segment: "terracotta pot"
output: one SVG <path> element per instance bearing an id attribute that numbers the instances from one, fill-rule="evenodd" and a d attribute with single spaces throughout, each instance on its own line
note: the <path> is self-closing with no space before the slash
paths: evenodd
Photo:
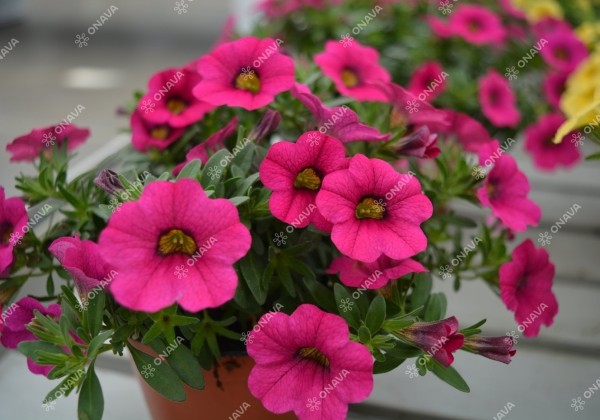
<path id="1" fill-rule="evenodd" d="M 264 420 L 275 419 L 279 420 L 298 419 L 293 413 L 277 415 L 266 410 L 260 401 L 253 397 L 247 387 L 247 379 L 254 362 L 249 356 L 234 356 L 232 357 L 225 357 L 219 361 L 218 378 L 213 371 L 204 371 L 205 385 L 205 390 L 196 390 L 185 385 L 186 397 L 185 402 L 174 402 L 165 398 L 149 386 L 141 377 L 136 369 L 138 379 L 142 387 L 144 396 L 153 420 L 183 420 L 194 419 L 199 420 L 234 419 L 243 418 L 243 420 Z M 158 356 L 152 349 L 137 342 L 129 341 L 133 346 L 139 350 L 154 357 Z"/>

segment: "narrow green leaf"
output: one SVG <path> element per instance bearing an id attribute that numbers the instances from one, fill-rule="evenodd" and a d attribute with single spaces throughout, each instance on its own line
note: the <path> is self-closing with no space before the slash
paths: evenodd
<path id="1" fill-rule="evenodd" d="M 367 314 L 365 322 L 367 327 L 372 334 L 376 334 L 380 329 L 385 319 L 386 313 L 386 304 L 385 299 L 382 295 L 377 295 L 373 300 L 370 305 Z"/>
<path id="2" fill-rule="evenodd" d="M 360 317 L 358 311 L 354 306 L 355 303 L 349 292 L 347 291 L 345 287 L 338 283 L 334 284 L 334 294 L 338 312 L 348 323 L 351 326 L 355 329 L 358 329 L 360 326 Z"/>
<path id="3" fill-rule="evenodd" d="M 446 368 L 434 359 L 431 359 L 431 370 L 438 378 L 452 386 L 458 390 L 462 392 L 469 393 L 470 389 L 468 385 L 458 372 L 451 366 Z"/>
<path id="4" fill-rule="evenodd" d="M 267 294 L 267 290 L 262 287 L 262 277 L 264 270 L 264 268 L 260 260 L 252 250 L 240 262 L 240 269 L 248 287 L 259 305 L 263 305 L 266 300 Z"/>
<path id="5" fill-rule="evenodd" d="M 103 394 L 100 382 L 95 372 L 94 363 L 92 363 L 88 369 L 79 393 L 78 408 L 78 416 L 79 420 L 101 420 L 104 412 L 104 401 Z"/>
<path id="6" fill-rule="evenodd" d="M 185 178 L 196 179 L 200 171 L 202 166 L 202 162 L 198 159 L 194 159 L 185 165 L 179 173 L 175 179 L 178 180 Z"/>

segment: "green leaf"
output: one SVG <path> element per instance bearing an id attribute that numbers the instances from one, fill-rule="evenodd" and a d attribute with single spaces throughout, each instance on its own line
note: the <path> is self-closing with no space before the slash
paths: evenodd
<path id="1" fill-rule="evenodd" d="M 295 285 L 287 264 L 283 260 L 282 263 L 278 264 L 277 268 L 278 276 L 282 284 L 286 290 L 290 295 L 290 296 L 295 297 L 296 295 Z"/>
<path id="2" fill-rule="evenodd" d="M 452 367 L 446 368 L 434 359 L 432 359 L 431 367 L 430 369 L 438 378 L 452 386 L 458 390 L 462 392 L 469 393 L 470 389 L 468 385 L 458 372 Z"/>
<path id="3" fill-rule="evenodd" d="M 201 184 L 205 189 L 209 186 L 216 185 L 220 182 L 224 172 L 227 168 L 227 164 L 223 166 L 221 161 L 229 161 L 225 158 L 231 153 L 225 149 L 221 149 L 212 155 L 209 159 L 204 168 L 202 172 L 201 179 Z M 218 176 L 214 175 L 218 174 Z"/>
<path id="4" fill-rule="evenodd" d="M 184 167 L 177 176 L 176 180 L 184 179 L 182 178 L 196 179 L 202 167 L 202 163 L 199 159 L 194 159 L 185 165 Z"/>
<path id="5" fill-rule="evenodd" d="M 104 409 L 104 401 L 102 389 L 94 368 L 94 362 L 89 367 L 83 382 L 79 393 L 78 408 L 78 416 L 79 420 L 101 420 Z"/>
<path id="6" fill-rule="evenodd" d="M 205 383 L 199 363 L 190 350 L 184 345 L 180 343 L 174 350 L 173 352 L 168 355 L 168 363 L 184 382 L 191 387 L 197 389 L 204 389 Z"/>
<path id="7" fill-rule="evenodd" d="M 387 353 L 384 361 L 375 361 L 373 369 L 373 374 L 380 374 L 389 372 L 395 369 L 403 363 L 407 359 L 399 358 L 395 358 L 388 354 Z"/>
<path id="8" fill-rule="evenodd" d="M 142 378 L 155 390 L 169 400 L 180 402 L 185 400 L 186 396 L 182 382 L 174 370 L 164 363 L 155 363 L 152 357 L 136 349 L 132 345 L 128 344 L 128 348 L 131 354 L 135 364 Z"/>
<path id="9" fill-rule="evenodd" d="M 42 352 L 65 355 L 65 352 L 61 348 L 56 346 L 52 344 L 41 341 L 24 341 L 19 344 L 17 348 L 19 352 L 26 356 L 26 357 L 35 361 L 39 360 L 38 352 Z"/>
<path id="10" fill-rule="evenodd" d="M 428 299 L 432 289 L 433 282 L 431 276 L 427 274 L 419 274 L 415 276 L 413 284 L 413 291 L 410 296 L 411 302 L 411 309 L 413 310 L 417 308 L 422 306 L 424 307 Z"/>
<path id="11" fill-rule="evenodd" d="M 359 327 L 358 332 L 358 336 L 361 343 L 366 344 L 370 342 L 371 340 L 371 334 L 369 330 L 366 326 L 363 325 Z"/>
<path id="12" fill-rule="evenodd" d="M 255 253 L 251 251 L 240 262 L 240 269 L 245 280 L 252 294 L 260 306 L 265 303 L 267 296 L 267 290 L 262 287 L 262 277 L 264 270 L 264 268 L 259 258 Z"/>
<path id="13" fill-rule="evenodd" d="M 589 160 L 600 160 L 600 152 L 589 155 L 584 159 Z"/>
<path id="14" fill-rule="evenodd" d="M 305 287 L 309 290 L 310 294 L 314 300 L 317 304 L 317 305 L 331 313 L 335 313 L 337 310 L 337 306 L 335 302 L 334 296 L 332 295 L 331 290 L 324 285 L 314 280 L 304 278 L 304 283 Z"/>
<path id="15" fill-rule="evenodd" d="M 337 308 L 338 312 L 347 322 L 351 326 L 355 329 L 358 329 L 360 326 L 360 317 L 358 311 L 353 308 L 355 302 L 345 287 L 338 283 L 334 283 L 334 294 Z"/>
<path id="16" fill-rule="evenodd" d="M 385 299 L 382 295 L 377 295 L 373 300 L 370 305 L 367 314 L 365 322 L 368 329 L 373 335 L 377 333 L 380 329 L 385 319 L 386 313 L 386 304 Z"/>
<path id="17" fill-rule="evenodd" d="M 442 293 L 436 293 L 431 295 L 428 303 L 426 307 L 424 317 L 425 321 L 436 321 L 441 319 L 444 317 L 446 310 L 446 306 L 447 304 L 445 295 Z"/>
<path id="18" fill-rule="evenodd" d="M 96 356 L 104 343 L 113 336 L 113 331 L 109 330 L 102 333 L 94 337 L 89 344 L 88 349 L 88 358 L 93 360 Z"/>
<path id="19" fill-rule="evenodd" d="M 242 142 L 235 146 L 233 151 L 234 157 L 232 161 L 232 165 L 238 166 L 245 175 L 250 169 L 252 165 L 252 161 L 255 149 L 255 145 L 251 142 Z"/>
<path id="20" fill-rule="evenodd" d="M 228 199 L 237 207 L 251 199 L 249 198 L 251 197 L 246 196 L 235 196 Z"/>
<path id="21" fill-rule="evenodd" d="M 97 336 L 102 327 L 104 308 L 105 296 L 104 292 L 100 291 L 95 293 L 94 297 L 88 299 L 88 308 L 84 317 L 86 321 L 88 330 L 91 336 Z"/>

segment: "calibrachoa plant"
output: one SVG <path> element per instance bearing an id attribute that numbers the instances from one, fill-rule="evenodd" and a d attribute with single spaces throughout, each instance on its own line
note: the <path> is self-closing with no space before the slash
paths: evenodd
<path id="1" fill-rule="evenodd" d="M 46 405 L 77 390 L 80 418 L 100 419 L 103 412 L 102 390 L 94 368 L 98 354 L 128 350 L 146 383 L 170 400 L 185 401 L 184 384 L 203 390 L 205 371 L 218 370 L 222 356 L 246 354 L 256 362 L 247 381 L 250 392 L 274 413 L 294 412 L 301 419 L 343 419 L 350 403 L 362 402 L 371 394 L 375 375 L 413 364 L 422 376 L 430 372 L 462 392 L 470 387 L 452 366 L 459 349 L 508 364 L 515 353 L 513 337 L 482 336 L 483 319 L 459 319 L 446 312 L 446 296 L 432 291 L 433 281 L 453 281 L 456 292 L 464 281 L 484 281 L 512 313 L 525 336 L 532 337 L 552 324 L 559 308 L 552 287 L 555 269 L 546 252 L 530 240 L 508 247 L 515 234 L 539 223 L 542 210 L 529 198 L 530 183 L 507 150 L 519 133 L 525 133 L 524 147 L 543 171 L 576 164 L 581 154 L 571 141 L 554 146 L 553 137 L 566 119 L 558 107 L 565 82 L 569 99 L 574 88 L 569 75 L 589 65 L 588 49 L 567 20 L 506 1 L 485 5 L 462 1 L 443 11 L 426 2 L 300 0 L 283 2 L 267 0 L 260 5 L 266 16 L 253 37 L 224 33 L 220 44 L 200 59 L 155 73 L 129 110 L 132 144 L 92 170 L 71 180 L 68 174 L 73 149 L 86 140 L 90 131 L 71 125 L 48 126 L 15 139 L 7 148 L 14 161 L 31 161 L 38 174 L 16 178 L 21 197 L 8 197 L 0 189 L 0 266 L 1 344 L 25 354 L 30 371 L 61 381 L 43 401 Z M 46 296 L 17 297 L 26 281 L 46 281 Z M 456 212 L 455 203 L 465 200 L 481 210 L 477 218 Z M 160 364 L 139 347 L 140 342 L 168 359 Z M 522 76 L 527 85 L 512 85 Z"/>

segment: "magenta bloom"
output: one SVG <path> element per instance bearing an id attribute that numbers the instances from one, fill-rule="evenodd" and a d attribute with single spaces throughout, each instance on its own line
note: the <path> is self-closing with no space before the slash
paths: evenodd
<path id="1" fill-rule="evenodd" d="M 186 130 L 183 128 L 174 128 L 166 124 L 157 124 L 147 121 L 143 116 L 143 112 L 138 108 L 131 116 L 132 145 L 137 150 L 143 152 L 153 149 L 163 150 L 179 139 Z"/>
<path id="2" fill-rule="evenodd" d="M 417 322 L 396 332 L 406 341 L 418 348 L 426 352 L 445 367 L 449 367 L 454 362 L 454 357 L 452 353 L 462 347 L 464 340 L 464 336 L 458 332 L 458 321 L 454 316 L 443 320 L 432 322 Z"/>
<path id="3" fill-rule="evenodd" d="M 173 170 L 173 175 L 178 175 L 181 170 L 185 167 L 185 165 L 195 159 L 200 160 L 204 165 L 209 160 L 210 154 L 214 153 L 218 150 L 224 148 L 224 144 L 225 140 L 235 133 L 238 125 L 238 117 L 236 116 L 224 127 L 210 136 L 204 141 L 194 147 L 186 154 L 186 158 L 184 162 L 176 166 Z"/>
<path id="4" fill-rule="evenodd" d="M 312 304 L 302 304 L 290 315 L 279 312 L 265 314 L 259 323 L 261 330 L 252 332 L 252 340 L 248 342 L 248 353 L 256 362 L 248 378 L 248 386 L 251 393 L 260 400 L 267 409 L 275 413 L 284 413 L 293 410 L 300 420 L 311 419 L 319 419 L 342 420 L 346 418 L 349 403 L 364 401 L 373 389 L 373 359 L 368 349 L 361 344 L 350 340 L 348 326 L 341 317 L 322 311 Z M 319 406 L 319 411 L 315 411 L 315 406 Z"/>
<path id="5" fill-rule="evenodd" d="M 581 153 L 575 144 L 571 140 L 574 133 L 567 134 L 566 139 L 557 145 L 553 141 L 555 134 L 559 127 L 564 123 L 565 119 L 560 113 L 552 113 L 541 117 L 537 122 L 526 128 L 525 133 L 525 148 L 528 153 L 532 155 L 535 166 L 541 170 L 552 171 L 561 166 L 568 168 L 573 166 L 581 160 Z"/>
<path id="6" fill-rule="evenodd" d="M 503 10 L 509 15 L 516 18 L 520 19 L 524 19 L 526 18 L 526 14 L 522 10 L 518 8 L 513 5 L 511 0 L 499 0 L 499 2 Z"/>
<path id="7" fill-rule="evenodd" d="M 528 239 L 513 250 L 512 260 L 502 265 L 499 271 L 499 282 L 502 300 L 509 310 L 515 313 L 515 319 L 519 326 L 519 331 L 528 337 L 538 336 L 542 323 L 548 327 L 552 325 L 555 317 L 558 312 L 558 303 L 552 289 L 555 267 L 549 260 L 548 253 L 543 249 L 536 249 L 532 241 Z"/>
<path id="8" fill-rule="evenodd" d="M 399 261 L 391 259 L 384 255 L 377 259 L 375 262 L 369 263 L 360 262 L 344 256 L 336 258 L 332 261 L 326 272 L 330 274 L 339 274 L 340 279 L 343 284 L 350 287 L 372 289 L 378 289 L 384 287 L 391 281 L 412 273 L 428 272 L 429 271 L 418 262 L 412 259 L 407 259 Z"/>
<path id="9" fill-rule="evenodd" d="M 240 221 L 236 207 L 227 199 L 209 199 L 199 184 L 192 179 L 182 179 L 176 182 L 155 181 L 146 186 L 139 200 L 123 204 L 120 211 L 113 214 L 104 230 L 100 233 L 99 244 L 101 255 L 118 273 L 110 285 L 110 290 L 120 304 L 132 310 L 154 312 L 165 308 L 177 302 L 187 311 L 196 312 L 206 308 L 217 307 L 233 298 L 238 281 L 236 273 L 232 265 L 247 253 L 252 239 L 248 230 Z"/>
<path id="10" fill-rule="evenodd" d="M 282 41 L 268 38 L 260 39 L 253 37 L 245 37 L 238 40 L 220 45 L 209 54 L 200 58 L 198 66 L 199 73 L 203 78 L 193 90 L 193 94 L 199 99 L 214 105 L 227 105 L 233 107 L 241 107 L 251 111 L 270 104 L 276 95 L 290 89 L 294 83 L 294 63 L 292 59 L 278 51 Z"/>
<path id="11" fill-rule="evenodd" d="M 80 296 L 83 300 L 87 300 L 88 293 L 98 286 L 102 288 L 106 287 L 113 279 L 117 273 L 113 270 L 111 266 L 105 262 L 101 255 L 97 244 L 89 240 L 81 240 L 77 237 L 63 237 L 55 240 L 48 249 L 68 272 L 72 277 L 78 290 Z"/>
<path id="12" fill-rule="evenodd" d="M 387 70 L 379 64 L 379 54 L 376 49 L 362 45 L 356 41 L 346 47 L 337 41 L 328 41 L 325 46 L 325 51 L 316 55 L 314 59 L 316 63 L 328 77 L 332 79 L 338 91 L 343 95 L 351 97 L 360 101 L 380 101 L 386 99 L 380 89 L 372 84 L 382 83 L 389 83 L 392 79 Z"/>
<path id="13" fill-rule="evenodd" d="M 583 61 L 587 58 L 588 52 L 584 43 L 578 39 L 571 29 L 567 30 L 557 31 L 544 35 L 547 43 L 540 51 L 542 58 L 551 66 L 561 71 L 571 73 Z"/>
<path id="14" fill-rule="evenodd" d="M 343 0 L 263 0 L 257 7 L 270 18 L 274 18 L 281 17 L 296 11 L 304 7 L 310 7 L 318 9 L 323 9 L 331 6 L 340 4 Z"/>
<path id="15" fill-rule="evenodd" d="M 24 229 L 27 225 L 28 217 L 24 202 L 20 198 L 14 197 L 6 199 L 4 187 L 0 186 L 0 276 L 4 275 L 14 262 L 13 249 L 20 242 L 24 235 Z"/>
<path id="16" fill-rule="evenodd" d="M 71 150 L 77 147 L 86 141 L 90 134 L 89 129 L 79 128 L 73 124 L 62 124 L 34 129 L 28 134 L 18 137 L 6 146 L 6 150 L 12 155 L 10 159 L 11 162 L 26 161 L 31 162 L 40 156 L 40 152 L 44 151 L 48 158 L 50 155 L 52 146 L 56 146 L 60 147 L 63 143 L 67 143 L 67 149 Z"/>
<path id="17" fill-rule="evenodd" d="M 428 61 L 417 68 L 413 73 L 407 89 L 421 100 L 425 100 L 431 102 L 445 90 L 446 83 L 443 70 L 439 63 L 435 61 Z"/>
<path id="18" fill-rule="evenodd" d="M 514 348 L 513 341 L 510 337 L 505 336 L 499 337 L 472 336 L 464 338 L 463 350 L 478 354 L 487 358 L 507 364 L 511 362 L 512 358 L 516 353 L 516 349 Z"/>
<path id="19" fill-rule="evenodd" d="M 433 30 L 438 36 L 446 38 L 452 36 L 457 36 L 474 45 L 501 44 L 504 40 L 506 36 L 506 32 L 499 17 L 495 14 L 483 6 L 459 4 L 451 15 L 448 23 L 444 25 L 443 21 L 437 18 L 429 17 L 428 21 Z"/>
<path id="20" fill-rule="evenodd" d="M 346 167 L 345 150 L 343 144 L 338 140 L 332 137 L 324 135 L 316 131 L 311 131 L 303 134 L 295 143 L 283 141 L 275 144 L 270 148 L 259 169 L 260 179 L 265 186 L 273 191 L 269 201 L 269 207 L 273 215 L 280 220 L 301 229 L 311 223 L 320 230 L 330 232 L 331 224 L 324 219 L 320 211 L 315 204 L 316 196 L 321 188 L 324 177 L 330 173 Z"/>
<path id="21" fill-rule="evenodd" d="M 565 89 L 569 73 L 565 72 L 554 72 L 547 75 L 544 81 L 544 91 L 546 98 L 551 105 L 558 109 L 560 104 L 561 97 Z"/>
<path id="22" fill-rule="evenodd" d="M 516 162 L 512 156 L 503 155 L 495 161 L 495 167 L 488 173 L 483 186 L 477 190 L 477 195 L 483 206 L 490 207 L 494 215 L 500 219 L 505 226 L 516 231 L 525 231 L 528 226 L 537 226 L 541 217 L 541 210 L 535 203 L 528 198 L 530 186 L 526 175 L 518 169 Z M 479 159 L 482 165 L 484 159 Z"/>
<path id="23" fill-rule="evenodd" d="M 433 210 L 431 201 L 422 193 L 419 181 L 413 175 L 397 173 L 390 164 L 380 159 L 370 159 L 358 153 L 351 160 L 348 168 L 331 173 L 325 177 L 316 199 L 317 207 L 326 220 L 333 224 L 331 239 L 341 253 L 353 259 L 369 263 L 374 262 L 383 255 L 396 260 L 404 260 L 424 250 L 427 245 L 427 240 L 419 225 L 430 218 Z"/>
<path id="24" fill-rule="evenodd" d="M 484 126 L 480 122 L 466 114 L 459 113 L 451 110 L 446 110 L 448 117 L 451 121 L 451 124 L 449 128 L 442 128 L 438 131 L 455 136 L 466 151 L 475 153 L 479 153 L 480 149 L 491 144 L 493 140 Z"/>
<path id="25" fill-rule="evenodd" d="M 326 106 L 321 102 L 320 98 L 312 93 L 306 85 L 296 83 L 290 93 L 307 107 L 315 118 L 315 123 L 320 132 L 329 135 L 338 139 L 344 143 L 356 141 L 384 141 L 389 139 L 390 134 L 382 134 L 376 129 L 360 122 L 358 116 L 353 110 L 346 106 L 330 108 Z"/>
<path id="26" fill-rule="evenodd" d="M 482 107 L 482 111 L 488 120 L 497 127 L 515 127 L 519 122 L 521 117 L 516 104 L 516 96 L 507 80 L 501 74 L 494 70 L 490 70 L 486 75 L 479 80 L 479 101 Z"/>
<path id="27" fill-rule="evenodd" d="M 186 127 L 201 120 L 206 114 L 216 107 L 199 100 L 192 94 L 192 90 L 202 79 L 196 71 L 185 68 L 171 68 L 157 73 L 150 78 L 148 85 L 148 93 L 139 101 L 138 110 L 143 112 L 143 118 L 154 125 L 165 125 L 175 128 Z"/>
<path id="28" fill-rule="evenodd" d="M 0 337 L 0 343 L 5 347 L 9 349 L 16 349 L 21 342 L 28 341 L 37 341 L 36 336 L 25 328 L 34 319 L 34 310 L 38 311 L 42 314 L 57 319 L 61 316 L 60 304 L 51 304 L 46 308 L 39 302 L 33 298 L 29 297 L 25 297 L 16 302 L 15 306 L 9 307 L 3 315 L 4 328 Z M 33 373 L 47 376 L 54 367 L 49 365 L 39 365 L 29 358 L 27 362 L 29 370 Z"/>
<path id="29" fill-rule="evenodd" d="M 436 158 L 441 152 L 440 148 L 437 145 L 437 139 L 438 135 L 431 133 L 429 127 L 424 125 L 419 127 L 404 137 L 400 139 L 394 144 L 393 149 L 399 155 L 412 156 L 420 158 Z"/>

